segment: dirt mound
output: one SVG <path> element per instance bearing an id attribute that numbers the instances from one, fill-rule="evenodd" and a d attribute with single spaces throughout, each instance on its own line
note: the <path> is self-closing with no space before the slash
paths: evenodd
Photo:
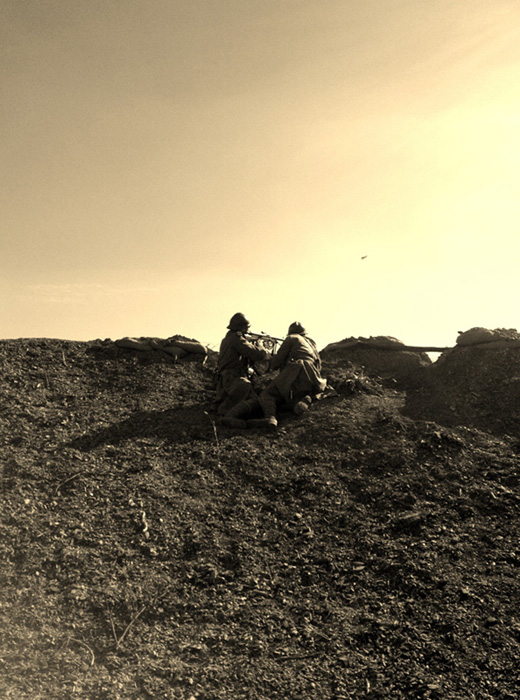
<path id="1" fill-rule="evenodd" d="M 449 426 L 465 425 L 489 431 L 499 435 L 507 434 L 520 437 L 520 348 L 503 345 L 498 346 L 494 342 L 490 344 L 459 346 L 442 354 L 438 361 L 424 370 L 420 383 L 407 393 L 405 412 L 412 417 L 436 421 Z"/>
<path id="2" fill-rule="evenodd" d="M 353 366 L 361 367 L 370 376 L 382 379 L 386 383 L 403 389 L 416 384 L 423 368 L 431 365 L 431 360 L 425 352 L 421 352 L 408 350 L 402 342 L 389 336 L 379 336 L 368 338 L 348 338 L 325 347 L 321 354 L 325 365 L 332 367 L 350 362 Z"/>
<path id="3" fill-rule="evenodd" d="M 338 362 L 330 371 L 341 390 L 335 398 L 316 402 L 303 417 L 285 416 L 274 435 L 252 430 L 238 432 L 220 427 L 212 410 L 214 375 L 202 357 L 173 357 L 114 349 L 113 344 L 23 340 L 0 342 L 0 379 L 3 390 L 0 418 L 1 509 L 0 536 L 0 697 L 15 700 L 121 699 L 216 700 L 240 699 L 341 700 L 375 699 L 512 700 L 517 697 L 520 655 L 519 578 L 520 509 L 517 441 L 469 429 L 454 429 L 402 416 L 403 395 Z"/>

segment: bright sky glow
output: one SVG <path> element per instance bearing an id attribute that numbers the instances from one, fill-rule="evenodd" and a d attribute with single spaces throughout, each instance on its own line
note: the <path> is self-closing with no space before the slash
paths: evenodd
<path id="1" fill-rule="evenodd" d="M 109 337 L 186 335 L 217 346 L 232 313 L 246 312 L 254 329 L 282 335 L 293 320 L 301 320 L 320 346 L 351 336 L 392 335 L 410 344 L 454 345 L 458 331 L 474 326 L 518 328 L 517 283 L 520 254 L 520 5 L 517 0 L 258 0 L 3 0 L 0 6 L 1 141 L 0 337 L 53 337 L 83 340 Z"/>

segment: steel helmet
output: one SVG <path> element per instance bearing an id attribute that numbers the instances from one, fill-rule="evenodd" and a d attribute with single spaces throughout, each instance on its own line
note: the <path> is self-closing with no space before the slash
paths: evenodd
<path id="1" fill-rule="evenodd" d="M 289 327 L 288 332 L 289 336 L 291 334 L 305 334 L 306 332 L 305 328 L 303 326 L 300 322 L 293 322 Z"/>
<path id="2" fill-rule="evenodd" d="M 250 325 L 249 321 L 245 315 L 241 313 L 235 313 L 231 318 L 227 328 L 234 331 L 245 330 L 249 329 Z"/>

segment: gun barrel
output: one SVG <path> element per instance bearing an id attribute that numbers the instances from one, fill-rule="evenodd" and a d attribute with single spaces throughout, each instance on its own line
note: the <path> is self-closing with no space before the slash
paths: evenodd
<path id="1" fill-rule="evenodd" d="M 283 342 L 284 338 L 279 338 L 265 333 L 261 333 L 247 332 L 246 335 L 254 339 L 262 339 L 274 341 L 279 342 Z"/>

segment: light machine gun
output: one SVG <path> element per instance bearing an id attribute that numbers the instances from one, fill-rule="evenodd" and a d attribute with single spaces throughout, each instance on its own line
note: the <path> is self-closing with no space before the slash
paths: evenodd
<path id="1" fill-rule="evenodd" d="M 278 345 L 282 343 L 284 339 L 272 336 L 268 334 L 262 333 L 254 333 L 249 331 L 244 334 L 245 338 L 259 345 L 272 354 L 274 354 L 278 348 Z"/>

